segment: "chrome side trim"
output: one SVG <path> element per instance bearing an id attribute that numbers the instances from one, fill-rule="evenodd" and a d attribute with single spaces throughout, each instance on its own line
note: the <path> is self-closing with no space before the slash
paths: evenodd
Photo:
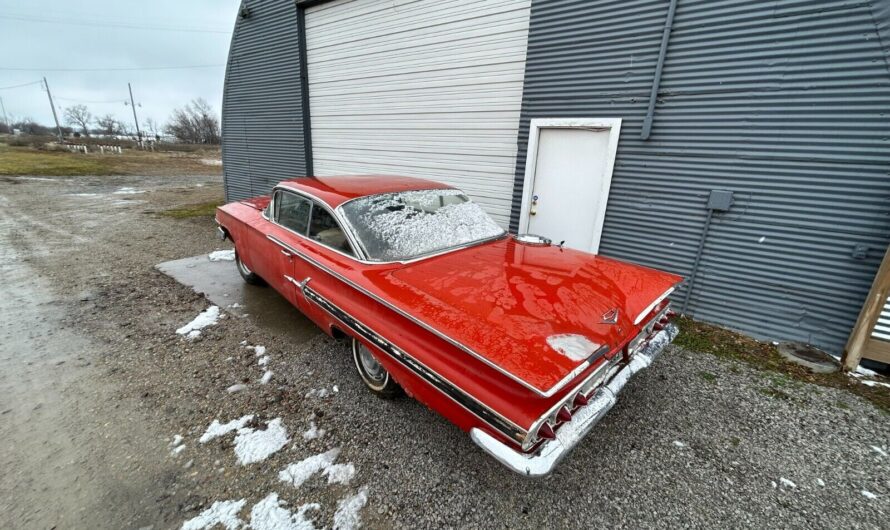
<path id="1" fill-rule="evenodd" d="M 670 288 L 664 293 L 660 296 L 642 311 L 635 319 L 633 323 L 634 325 L 638 325 L 641 320 L 646 316 L 659 304 L 666 298 L 676 289 L 676 285 Z"/>
<path id="2" fill-rule="evenodd" d="M 555 467 L 607 413 L 617 401 L 617 396 L 632 376 L 650 365 L 674 339 L 679 332 L 675 325 L 668 324 L 665 329 L 657 333 L 646 346 L 640 349 L 626 366 L 612 376 L 611 380 L 594 394 L 588 404 L 577 411 L 571 420 L 556 431 L 556 438 L 543 444 L 535 454 L 522 453 L 504 444 L 483 430 L 476 428 L 471 429 L 470 438 L 484 451 L 513 471 L 526 476 L 535 477 L 548 475 Z"/>
<path id="3" fill-rule="evenodd" d="M 468 394 L 457 386 L 422 363 L 338 306 L 331 302 L 309 287 L 310 277 L 298 283 L 305 298 L 318 306 L 362 337 L 370 342 L 452 400 L 509 438 L 521 443 L 527 435 L 526 431 Z"/>
<path id="4" fill-rule="evenodd" d="M 553 387 L 547 391 L 543 391 L 503 369 L 466 346 L 424 322 L 393 305 L 312 258 L 271 235 L 267 235 L 268 239 L 290 251 L 297 257 L 338 279 L 393 311 L 449 343 L 487 365 L 518 384 L 542 397 L 550 397 L 561 389 L 589 367 L 591 363 L 589 359 L 580 365 Z"/>

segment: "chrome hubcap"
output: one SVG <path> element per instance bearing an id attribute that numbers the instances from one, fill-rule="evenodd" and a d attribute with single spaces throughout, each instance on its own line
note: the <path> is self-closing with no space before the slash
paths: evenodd
<path id="1" fill-rule="evenodd" d="M 361 344 L 359 346 L 359 359 L 363 369 L 369 378 L 376 382 L 381 383 L 386 379 L 387 372 L 373 356 L 368 348 Z"/>

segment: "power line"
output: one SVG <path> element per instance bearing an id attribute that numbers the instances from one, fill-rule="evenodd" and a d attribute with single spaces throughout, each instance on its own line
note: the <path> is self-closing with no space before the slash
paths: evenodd
<path id="1" fill-rule="evenodd" d="M 74 98 L 70 98 L 55 96 L 56 100 L 66 101 L 78 103 L 103 104 L 120 103 L 124 101 L 124 98 L 119 98 L 117 99 L 100 101 L 94 100 L 86 100 Z"/>
<path id="2" fill-rule="evenodd" d="M 0 19 L 5 19 L 29 22 L 99 27 L 159 31 L 198 33 L 230 34 L 232 30 L 221 30 L 181 27 L 157 26 L 152 26 L 122 23 L 105 23 L 64 19 L 55 19 L 51 18 L 17 15 L 0 15 Z"/>
<path id="3" fill-rule="evenodd" d="M 32 68 L 10 67 L 0 67 L 1 71 L 33 71 L 42 72 L 46 71 L 61 72 L 88 72 L 111 71 L 140 71 L 163 70 L 190 69 L 198 69 L 224 67 L 226 64 L 208 64 L 206 65 L 161 66 L 147 67 L 108 67 L 86 68 Z"/>
<path id="4" fill-rule="evenodd" d="M 0 91 L 1 90 L 13 89 L 23 87 L 40 84 L 43 82 L 39 80 L 35 81 L 34 81 L 17 85 L 8 86 L 4 87 L 0 87 Z"/>

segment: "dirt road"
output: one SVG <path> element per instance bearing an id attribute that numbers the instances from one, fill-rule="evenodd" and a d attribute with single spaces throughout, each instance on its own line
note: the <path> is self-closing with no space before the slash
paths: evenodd
<path id="1" fill-rule="evenodd" d="M 382 401 L 369 395 L 357 379 L 344 345 L 311 333 L 295 314 L 293 329 L 220 304 L 223 317 L 191 342 L 175 332 L 211 305 L 208 300 L 155 269 L 159 263 L 208 253 L 219 248 L 210 218 L 171 219 L 158 214 L 169 208 L 207 202 L 220 195 L 219 177 L 0 178 L 0 263 L 5 293 L 0 302 L 0 435 L 6 443 L 0 450 L 0 528 L 178 528 L 185 522 L 239 521 L 260 529 L 270 514 L 319 527 L 349 527 L 359 519 L 367 528 L 490 527 L 530 528 L 549 527 L 885 527 L 890 509 L 890 427 L 886 413 L 843 391 L 796 383 L 747 366 L 673 348 L 629 385 L 617 406 L 550 478 L 532 482 L 513 475 L 482 454 L 462 432 L 411 400 Z M 229 432 L 210 437 L 207 427 L 241 419 Z"/>

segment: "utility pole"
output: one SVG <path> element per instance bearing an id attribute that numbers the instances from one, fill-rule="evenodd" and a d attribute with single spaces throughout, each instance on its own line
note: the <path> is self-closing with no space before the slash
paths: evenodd
<path id="1" fill-rule="evenodd" d="M 58 137 L 60 142 L 64 142 L 60 125 L 58 119 L 57 114 L 52 98 L 51 94 L 50 89 L 47 82 L 46 77 L 43 78 L 44 85 L 46 89 L 51 107 L 52 112 L 57 128 Z"/>
<path id="2" fill-rule="evenodd" d="M 135 125 L 137 132 L 137 140 L 141 145 L 142 137 L 141 132 L 139 126 L 133 94 L 131 85 L 128 81 L 128 86 L 130 98 L 130 101 L 133 113 Z"/>
<path id="3" fill-rule="evenodd" d="M 3 103 L 2 97 L 0 97 L 0 108 L 2 108 L 3 115 L 4 119 L 4 123 L 6 124 L 8 131 L 9 135 L 13 134 L 13 131 L 5 110 L 5 106 Z"/>

